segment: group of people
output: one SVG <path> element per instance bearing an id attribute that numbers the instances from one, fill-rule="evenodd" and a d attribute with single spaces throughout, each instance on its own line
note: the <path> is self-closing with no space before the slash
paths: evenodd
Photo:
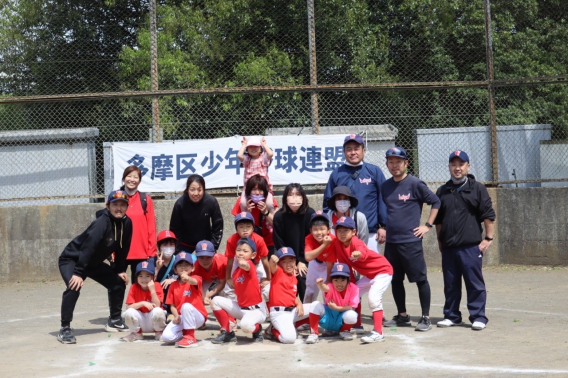
<path id="1" fill-rule="evenodd" d="M 442 259 L 445 298 L 444 317 L 437 327 L 450 327 L 463 323 L 460 310 L 462 278 L 466 284 L 469 319 L 474 330 L 484 330 L 488 320 L 485 314 L 486 292 L 482 272 L 482 260 L 493 239 L 495 214 L 487 190 L 469 172 L 470 164 L 467 152 L 456 150 L 449 155 L 450 180 L 433 193 L 424 182 L 407 173 L 408 157 L 403 147 L 393 147 L 386 151 L 386 165 L 392 177 L 387 180 L 379 167 L 364 161 L 366 143 L 359 134 L 345 136 L 343 147 L 346 162 L 331 173 L 320 210 L 310 208 L 306 192 L 300 184 L 292 183 L 285 187 L 279 209 L 268 175 L 272 152 L 264 138 L 243 138 L 238 155 L 244 166 L 244 189 L 233 208 L 235 233 L 228 238 L 224 254 L 218 253 L 224 230 L 223 217 L 217 200 L 206 192 L 205 180 L 197 174 L 189 175 L 183 195 L 174 204 L 169 227 L 157 235 L 153 203 L 150 196 L 137 190 L 143 176 L 139 168 L 130 165 L 123 173 L 123 187 L 109 194 L 106 205 L 87 229 L 68 244 L 59 258 L 59 268 L 66 287 L 62 300 L 59 342 L 76 343 L 71 324 L 74 308 L 85 279 L 89 277 L 108 288 L 110 315 L 104 329 L 110 332 L 130 332 L 123 341 L 141 340 L 144 333 L 155 333 L 156 339 L 182 347 L 198 347 L 195 330 L 205 328 L 210 310 L 220 325 L 220 334 L 210 341 L 216 345 L 235 341 L 237 326 L 259 343 L 267 338 L 286 343 L 295 343 L 297 332 L 310 331 L 305 342 L 312 345 L 318 341 L 320 326 L 325 335 L 336 335 L 345 340 L 353 340 L 353 334 L 367 334 L 360 339 L 364 343 L 384 341 L 382 326 L 412 326 L 406 307 L 404 277 L 417 284 L 422 313 L 415 330 L 430 331 L 430 291 L 422 243 L 423 236 L 435 226 Z M 367 292 L 374 327 L 366 332 L 361 324 L 361 298 Z M 383 296 L 390 285 L 397 311 L 392 320 L 385 320 L 383 314 Z M 420 225 L 423 204 L 432 206 L 426 223 Z M 122 311 L 128 281 L 132 282 L 126 301 L 127 309 Z M 262 324 L 267 320 L 271 324 L 263 331 Z M 379 245 L 385 243 L 383 256 Z M 131 272 L 130 280 L 126 272 L 128 266 Z"/>

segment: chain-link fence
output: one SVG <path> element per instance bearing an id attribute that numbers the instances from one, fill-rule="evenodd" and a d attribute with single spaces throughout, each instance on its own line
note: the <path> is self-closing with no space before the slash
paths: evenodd
<path id="1" fill-rule="evenodd" d="M 127 0 L 87 1 L 6 0 L 0 7 L 0 205 L 88 201 L 105 196 L 104 142 L 207 139 L 238 135 L 341 133 L 362 132 L 369 142 L 380 139 L 379 133 L 388 133 L 392 143 L 406 148 L 410 155 L 409 171 L 432 185 L 448 180 L 447 156 L 454 148 L 469 151 L 473 172 L 482 181 L 491 185 L 526 186 L 566 185 L 568 178 L 568 3 L 558 0 L 528 2 L 519 0 L 385 1 L 349 0 L 272 2 L 264 0 L 138 1 Z M 367 161 L 383 165 L 385 152 L 368 146 Z"/>

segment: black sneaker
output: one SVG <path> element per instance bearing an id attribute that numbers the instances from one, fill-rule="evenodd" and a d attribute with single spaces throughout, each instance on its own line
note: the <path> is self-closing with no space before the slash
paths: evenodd
<path id="1" fill-rule="evenodd" d="M 121 318 L 117 319 L 111 319 L 109 316 L 109 320 L 105 326 L 105 330 L 108 332 L 125 332 L 129 331 L 128 327 L 125 325 Z"/>
<path id="2" fill-rule="evenodd" d="M 432 327 L 430 319 L 425 317 L 426 316 L 422 316 L 422 317 L 417 325 L 415 329 L 417 331 L 421 331 L 425 332 L 430 330 Z"/>
<path id="3" fill-rule="evenodd" d="M 61 328 L 59 333 L 57 337 L 58 341 L 59 341 L 64 344 L 74 344 L 76 343 L 76 339 L 71 328 L 68 326 Z"/>
<path id="4" fill-rule="evenodd" d="M 262 325 L 259 324 L 259 329 L 258 331 L 253 333 L 252 336 L 253 340 L 256 342 L 262 343 L 264 339 L 262 332 Z"/>
<path id="5" fill-rule="evenodd" d="M 396 315 L 390 320 L 384 323 L 385 326 L 390 327 L 398 326 L 400 327 L 411 326 L 411 322 L 410 317 L 407 313 L 407 316 L 404 317 L 400 315 Z"/>
<path id="6" fill-rule="evenodd" d="M 234 332 L 222 332 L 215 338 L 211 340 L 211 343 L 216 344 L 221 344 L 231 342 L 236 342 L 237 340 L 236 336 Z"/>

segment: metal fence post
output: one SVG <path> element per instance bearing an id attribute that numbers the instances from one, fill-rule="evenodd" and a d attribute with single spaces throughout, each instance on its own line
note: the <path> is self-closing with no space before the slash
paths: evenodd
<path id="1" fill-rule="evenodd" d="M 151 69 L 151 88 L 152 92 L 158 91 L 158 75 L 157 52 L 157 39 L 156 0 L 150 0 L 150 47 Z M 152 98 L 152 117 L 153 133 L 152 142 L 161 142 L 161 137 L 159 121 L 159 107 L 158 96 L 154 95 Z"/>
<path id="2" fill-rule="evenodd" d="M 314 6 L 314 0 L 307 0 L 308 12 L 309 53 L 310 69 L 310 86 L 316 87 L 318 83 L 317 82 L 316 47 L 315 21 Z M 315 90 L 311 92 L 311 125 L 314 134 L 319 134 L 319 112 L 318 95 Z"/>
<path id="3" fill-rule="evenodd" d="M 488 84 L 489 104 L 490 126 L 491 153 L 492 175 L 492 182 L 495 186 L 499 180 L 498 171 L 498 160 L 497 137 L 495 105 L 493 81 L 494 81 L 494 73 L 492 49 L 492 34 L 491 23 L 490 0 L 484 0 L 485 26 L 486 48 L 487 80 Z"/>

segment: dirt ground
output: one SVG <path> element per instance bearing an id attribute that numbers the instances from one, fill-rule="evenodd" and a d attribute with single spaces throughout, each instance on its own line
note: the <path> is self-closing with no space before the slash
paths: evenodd
<path id="1" fill-rule="evenodd" d="M 168 374 L 189 376 L 210 374 L 215 377 L 266 376 L 425 376 L 457 377 L 509 375 L 540 376 L 549 375 L 568 376 L 568 268 L 556 268 L 503 266 L 484 270 L 488 291 L 487 313 L 490 322 L 484 331 L 472 331 L 469 323 L 449 329 L 434 328 L 427 333 L 415 332 L 413 328 L 385 328 L 386 342 L 366 345 L 357 340 L 323 339 L 316 345 L 305 345 L 300 337 L 292 346 L 266 340 L 262 345 L 255 345 L 239 330 L 237 343 L 222 346 L 211 344 L 209 339 L 217 334 L 217 325 L 211 315 L 206 331 L 197 331 L 200 348 L 184 349 L 164 345 L 148 335 L 145 341 L 125 343 L 118 339 L 127 333 L 108 333 L 103 329 L 108 313 L 105 290 L 90 279 L 86 282 L 77 306 L 73 326 L 78 342 L 74 345 L 61 345 L 56 338 L 59 327 L 59 311 L 64 282 L 14 283 L 0 285 L 1 310 L 0 325 L 4 341 L 0 344 L 0 370 L 2 377 L 31 376 L 92 376 L 118 374 L 122 376 L 136 376 L 142 374 Z M 434 323 L 442 319 L 443 295 L 442 273 L 433 269 L 429 274 L 432 291 L 431 317 Z M 408 310 L 415 325 L 420 313 L 415 285 L 407 285 Z M 385 313 L 390 318 L 396 313 L 390 289 L 385 296 Z M 371 330 L 372 324 L 365 296 L 363 300 L 365 329 Z M 467 308 L 462 304 L 462 312 L 467 320 Z"/>

